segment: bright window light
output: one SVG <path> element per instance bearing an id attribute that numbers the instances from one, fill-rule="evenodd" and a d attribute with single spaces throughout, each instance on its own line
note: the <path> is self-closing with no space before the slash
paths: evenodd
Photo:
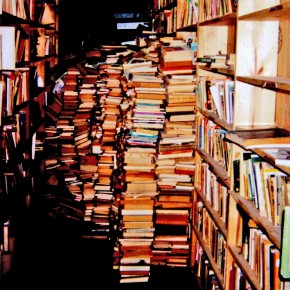
<path id="1" fill-rule="evenodd" d="M 118 30 L 125 29 L 137 29 L 138 25 L 143 25 L 148 27 L 148 23 L 142 22 L 120 22 L 122 23 L 117 23 L 117 28 Z"/>

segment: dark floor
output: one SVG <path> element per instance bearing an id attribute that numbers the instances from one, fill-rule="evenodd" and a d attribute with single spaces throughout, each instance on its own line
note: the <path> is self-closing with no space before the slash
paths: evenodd
<path id="1" fill-rule="evenodd" d="M 77 286 L 82 288 L 89 287 L 95 289 L 119 290 L 134 289 L 153 289 L 157 290 L 167 289 L 176 286 L 179 290 L 184 289 L 199 289 L 198 285 L 193 274 L 189 269 L 179 268 L 172 268 L 157 266 L 151 267 L 151 275 L 148 283 L 133 283 L 119 284 L 118 271 L 113 269 L 112 264 L 112 247 L 109 240 L 82 239 L 79 234 L 79 229 L 75 227 L 75 223 L 66 223 L 34 212 L 33 214 L 24 215 L 20 219 L 16 236 L 13 267 L 11 271 L 0 281 L 0 290 L 13 289 L 17 289 L 20 285 L 22 289 L 70 289 Z"/>

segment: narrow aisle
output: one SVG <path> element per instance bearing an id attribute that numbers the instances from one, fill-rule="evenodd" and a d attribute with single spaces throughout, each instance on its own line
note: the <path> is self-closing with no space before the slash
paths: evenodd
<path id="1" fill-rule="evenodd" d="M 181 269 L 152 267 L 152 272 L 148 283 L 119 284 L 117 271 L 112 270 L 112 250 L 109 242 L 90 239 L 81 239 L 68 228 L 50 225 L 41 227 L 37 232 L 29 233 L 22 237 L 22 241 L 18 240 L 19 244 L 16 245 L 15 258 L 15 262 L 11 273 L 0 285 L 1 290 L 15 289 L 17 287 L 37 289 L 56 288 L 68 289 L 77 286 L 83 289 L 87 287 L 104 287 L 109 290 L 121 290 L 146 289 L 160 290 L 172 287 L 191 290 L 198 289 L 198 285 L 195 280 L 193 275 L 188 269 Z"/>
<path id="2" fill-rule="evenodd" d="M 96 281 L 103 285 L 108 282 L 113 283 L 114 279 L 111 278 L 113 274 L 112 267 L 112 253 L 111 246 L 109 241 L 98 241 L 90 239 L 81 239 L 78 228 L 74 225 L 51 220 L 41 221 L 34 217 L 29 224 L 27 220 L 18 226 L 15 246 L 13 267 L 11 272 L 0 283 L 0 290 L 15 289 L 16 286 L 31 288 L 48 287 L 59 288 L 64 287 L 64 289 L 78 285 L 83 287 L 95 285 Z"/>
<path id="3" fill-rule="evenodd" d="M 150 278 L 148 283 L 119 283 L 118 271 L 114 270 L 112 261 L 113 249 L 110 240 L 82 239 L 80 233 L 81 229 L 75 221 L 70 223 L 66 220 L 61 220 L 48 216 L 40 205 L 34 206 L 35 210 L 18 218 L 16 242 L 15 246 L 13 267 L 11 271 L 0 283 L 0 290 L 8 290 L 18 288 L 21 284 L 21 288 L 30 289 L 39 289 L 60 288 L 67 289 L 78 286 L 82 289 L 89 287 L 97 287 L 97 289 L 118 290 L 131 290 L 135 289 L 144 290 L 161 290 L 174 287 L 179 290 L 183 289 L 188 290 L 199 289 L 198 284 L 194 276 L 189 269 L 179 268 L 172 268 L 157 266 L 152 266 Z"/>

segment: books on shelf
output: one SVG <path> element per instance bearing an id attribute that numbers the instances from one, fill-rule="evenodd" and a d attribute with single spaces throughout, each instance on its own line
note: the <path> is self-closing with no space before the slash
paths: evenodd
<path id="1" fill-rule="evenodd" d="M 290 166 L 290 146 L 282 146 L 282 145 L 279 147 L 275 147 L 263 148 L 262 150 L 266 157 L 273 161 L 276 164 L 274 165 L 283 166 Z"/>
<path id="2" fill-rule="evenodd" d="M 278 165 L 286 166 L 290 166 L 290 146 L 288 147 L 282 148 L 278 148 L 277 153 L 275 159 L 275 164 Z"/>

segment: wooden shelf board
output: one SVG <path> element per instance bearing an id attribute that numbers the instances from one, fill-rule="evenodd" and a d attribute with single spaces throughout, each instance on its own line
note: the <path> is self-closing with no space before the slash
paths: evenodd
<path id="1" fill-rule="evenodd" d="M 255 12 L 239 16 L 238 15 L 238 20 L 243 20 L 250 21 L 248 20 L 255 21 L 259 21 L 263 20 L 263 21 L 284 20 L 289 20 L 290 7 L 290 3 L 284 3 L 286 4 L 281 4 L 273 6 L 269 8 L 265 9 Z"/>
<path id="2" fill-rule="evenodd" d="M 224 168 L 216 161 L 205 151 L 197 148 L 198 149 L 196 149 L 203 159 L 205 159 L 210 166 L 212 171 L 213 172 L 219 177 L 221 182 L 227 187 L 230 188 L 230 180 Z"/>
<path id="3" fill-rule="evenodd" d="M 275 158 L 271 155 L 267 153 L 267 150 L 259 149 L 253 149 L 252 151 L 256 153 L 263 158 L 272 165 L 287 174 L 290 174 L 290 167 L 288 166 L 276 165 L 275 162 Z"/>
<path id="4" fill-rule="evenodd" d="M 226 241 L 227 239 L 227 231 L 225 223 L 222 221 L 220 216 L 218 212 L 213 209 L 209 202 L 206 198 L 206 197 L 203 193 L 199 192 L 201 191 L 197 188 L 194 189 L 198 192 L 199 197 L 201 198 L 202 202 L 206 208 L 214 222 L 223 236 Z"/>
<path id="5" fill-rule="evenodd" d="M 240 253 L 238 248 L 237 247 L 232 245 L 228 245 L 228 248 L 230 251 L 240 269 L 242 270 L 243 274 L 246 278 L 252 285 L 256 290 L 262 290 L 262 288 L 257 278 L 254 273 L 249 264 L 245 259 L 241 253 Z"/>
<path id="6" fill-rule="evenodd" d="M 198 109 L 202 114 L 203 115 L 217 124 L 223 128 L 227 130 L 231 130 L 233 129 L 231 124 L 228 123 L 224 120 L 219 118 L 219 116 L 213 112 L 201 109 Z"/>
<path id="7" fill-rule="evenodd" d="M 224 288 L 224 278 L 220 270 L 211 253 L 211 251 L 207 245 L 205 243 L 202 236 L 198 230 L 194 225 L 193 228 L 193 229 L 197 238 L 207 257 L 215 274 L 217 279 L 222 287 Z"/>
<path id="8" fill-rule="evenodd" d="M 288 78 L 273 76 L 237 76 L 236 80 L 243 82 L 257 86 L 263 88 L 276 91 L 283 91 L 289 93 L 290 93 L 290 79 Z"/>
<path id="9" fill-rule="evenodd" d="M 236 22 L 236 13 L 231 13 L 226 15 L 225 15 L 221 17 L 217 17 L 209 20 L 203 21 L 199 23 L 199 26 L 203 26 L 210 25 L 215 26 L 228 25 L 235 24 Z"/>
<path id="10" fill-rule="evenodd" d="M 261 216 L 258 209 L 255 207 L 253 202 L 246 199 L 238 194 L 234 192 L 230 193 L 235 200 L 241 207 L 254 221 L 259 227 L 264 229 L 267 234 L 267 235 L 274 245 L 279 249 L 280 249 L 281 245 L 281 228 L 273 225 L 267 218 Z"/>

